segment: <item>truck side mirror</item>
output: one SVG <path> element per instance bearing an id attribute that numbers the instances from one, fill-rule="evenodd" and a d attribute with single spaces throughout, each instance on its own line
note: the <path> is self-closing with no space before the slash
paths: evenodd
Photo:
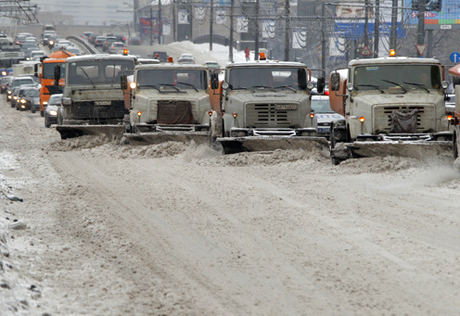
<path id="1" fill-rule="evenodd" d="M 212 73 L 210 74 L 211 80 L 211 88 L 214 89 L 218 89 L 219 87 L 219 83 L 218 74 L 214 73 Z"/>
<path id="2" fill-rule="evenodd" d="M 322 93 L 324 92 L 325 84 L 325 79 L 322 77 L 321 77 L 317 79 L 317 91 L 318 93 Z"/>
<path id="3" fill-rule="evenodd" d="M 459 85 L 460 83 L 460 77 L 453 76 L 452 79 L 453 86 Z"/>
<path id="4" fill-rule="evenodd" d="M 333 73 L 332 73 L 330 77 L 330 90 L 333 91 L 339 91 L 340 87 L 340 74 L 337 72 Z"/>
<path id="5" fill-rule="evenodd" d="M 54 68 L 54 77 L 55 81 L 54 84 L 55 86 L 59 86 L 59 81 L 61 73 L 61 69 L 60 65 L 56 65 Z"/>
<path id="6" fill-rule="evenodd" d="M 128 82 L 127 77 L 126 75 L 122 75 L 120 78 L 120 79 L 122 90 L 126 90 L 128 87 Z"/>

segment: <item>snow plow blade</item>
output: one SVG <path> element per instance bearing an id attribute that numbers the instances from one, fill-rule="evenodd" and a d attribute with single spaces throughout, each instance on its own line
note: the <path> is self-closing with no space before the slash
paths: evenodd
<path id="1" fill-rule="evenodd" d="M 436 157 L 453 157 L 453 146 L 452 141 L 408 141 L 404 142 L 392 141 L 388 141 L 370 142 L 372 141 L 362 142 L 356 141 L 346 146 L 351 152 L 353 157 L 380 157 L 387 156 L 410 157 L 421 159 Z"/>
<path id="2" fill-rule="evenodd" d="M 241 152 L 266 151 L 273 151 L 277 149 L 281 149 L 285 150 L 292 149 L 299 149 L 310 150 L 314 148 L 322 150 L 326 148 L 329 149 L 329 145 L 327 139 L 323 137 L 301 136 L 290 137 L 264 136 L 252 136 L 248 137 L 231 137 L 217 138 L 216 142 L 222 145 L 224 154 L 229 154 Z"/>
<path id="3" fill-rule="evenodd" d="M 105 134 L 110 137 L 114 139 L 118 139 L 122 137 L 124 130 L 123 125 L 57 125 L 56 130 L 61 134 L 61 139 L 65 139 L 78 137 L 86 135 L 96 135 Z"/>
<path id="4" fill-rule="evenodd" d="M 196 132 L 192 133 L 176 132 L 159 132 L 133 133 L 125 133 L 123 136 L 122 142 L 126 144 L 137 145 L 150 145 L 157 144 L 170 141 L 179 142 L 184 142 L 184 143 L 193 141 L 197 144 L 209 144 L 209 132 Z"/>

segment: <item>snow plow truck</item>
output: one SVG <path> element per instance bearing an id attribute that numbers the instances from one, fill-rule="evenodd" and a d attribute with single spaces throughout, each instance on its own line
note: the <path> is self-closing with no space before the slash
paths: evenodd
<path id="1" fill-rule="evenodd" d="M 317 124 L 315 116 L 311 108 L 311 89 L 315 88 L 311 80 L 311 72 L 305 64 L 296 62 L 269 61 L 265 59 L 263 53 L 259 61 L 251 62 L 231 63 L 226 66 L 224 81 L 219 81 L 218 74 L 212 74 L 211 84 L 212 88 L 211 97 L 213 109 L 211 120 L 211 142 L 215 148 L 220 144 L 225 154 L 247 151 L 270 151 L 278 149 L 309 149 L 312 144 L 324 148 L 329 148 L 326 138 L 317 136 Z"/>
<path id="2" fill-rule="evenodd" d="M 333 122 L 331 128 L 331 155 L 333 163 L 337 164 L 349 158 L 380 156 L 401 156 L 423 158 L 430 156 L 451 155 L 452 145 L 452 131 L 445 105 L 447 83 L 444 79 L 444 68 L 438 60 L 431 58 L 382 57 L 370 59 L 356 59 L 349 62 L 348 69 L 342 69 L 332 72 L 330 76 L 330 108 L 346 118 Z"/>
<path id="3" fill-rule="evenodd" d="M 453 148 L 454 158 L 458 159 L 460 156 L 460 63 L 447 71 L 453 76 L 453 80 L 455 95 L 455 110 L 453 114 L 452 120 L 453 132 Z"/>
<path id="4" fill-rule="evenodd" d="M 208 69 L 203 65 L 175 64 L 171 57 L 167 63 L 138 65 L 135 69 L 133 79 L 130 83 L 131 93 L 131 106 L 129 114 L 125 114 L 124 125 L 124 141 L 130 144 L 154 144 L 169 141 L 194 141 L 198 144 L 203 143 L 209 144 L 210 115 L 211 109 L 209 94 L 209 78 Z"/>
<path id="5" fill-rule="evenodd" d="M 64 85 L 65 80 L 64 79 L 65 73 L 63 65 L 65 65 L 66 59 L 69 57 L 76 56 L 72 53 L 64 50 L 54 52 L 47 57 L 43 59 L 40 65 L 41 69 L 40 73 L 38 75 L 41 84 L 40 93 L 40 113 L 43 118 L 44 114 L 45 108 L 47 106 L 49 98 L 53 94 L 58 94 L 62 93 Z M 61 67 L 60 72 L 60 76 L 57 82 L 54 76 L 56 66 L 57 67 Z"/>
<path id="6" fill-rule="evenodd" d="M 65 82 L 58 120 L 57 130 L 60 134 L 62 139 L 77 137 L 84 135 L 105 134 L 113 138 L 121 138 L 123 134 L 123 118 L 129 111 L 126 105 L 125 96 L 127 89 L 127 77 L 133 74 L 135 63 L 135 57 L 122 55 L 102 55 L 91 55 L 70 57 L 66 59 L 65 70 Z M 60 76 L 60 68 L 56 66 L 54 76 L 57 83 Z"/>

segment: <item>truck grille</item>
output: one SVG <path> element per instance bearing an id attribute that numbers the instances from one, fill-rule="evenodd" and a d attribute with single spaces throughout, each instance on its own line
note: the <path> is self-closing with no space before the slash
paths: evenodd
<path id="1" fill-rule="evenodd" d="M 157 124 L 193 124 L 194 120 L 192 110 L 192 104 L 188 101 L 178 101 L 162 100 L 164 101 L 158 101 Z"/>
<path id="2" fill-rule="evenodd" d="M 124 115 L 129 113 L 125 108 L 124 101 L 111 101 L 109 105 L 95 105 L 95 101 L 90 101 L 86 102 L 77 102 L 73 103 L 72 108 L 72 116 L 67 119 L 99 120 L 114 119 L 123 119 Z"/>
<path id="3" fill-rule="evenodd" d="M 396 105 L 374 106 L 374 126 L 375 132 L 380 133 L 390 133 L 392 129 L 392 123 L 391 114 L 393 111 L 397 111 L 407 113 L 417 109 L 417 133 L 427 132 L 435 129 L 435 107 L 432 105 L 414 105 Z"/>
<path id="4" fill-rule="evenodd" d="M 276 104 L 248 104 L 246 107 L 246 125 L 249 127 L 290 127 L 299 126 L 298 109 L 290 110 L 282 109 L 284 110 L 276 109 Z"/>

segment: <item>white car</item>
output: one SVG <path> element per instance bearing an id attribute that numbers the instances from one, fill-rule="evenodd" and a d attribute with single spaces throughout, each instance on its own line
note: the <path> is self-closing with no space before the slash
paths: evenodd
<path id="1" fill-rule="evenodd" d="M 49 99 L 48 104 L 45 109 L 44 114 L 44 121 L 45 127 L 49 128 L 52 124 L 57 124 L 58 122 L 58 117 L 60 109 L 61 104 L 62 94 L 52 94 Z"/>
<path id="2" fill-rule="evenodd" d="M 333 111 L 330 107 L 329 96 L 325 94 L 317 95 L 312 95 L 311 106 L 317 120 L 317 126 L 318 124 L 317 130 L 318 136 L 323 136 L 329 139 L 330 137 L 330 127 L 332 121 L 344 119 L 343 116 Z"/>
<path id="3" fill-rule="evenodd" d="M 40 60 L 41 57 L 45 57 L 47 56 L 45 52 L 40 50 L 33 50 L 35 51 L 31 51 L 30 55 L 30 59 L 35 60 Z"/>

